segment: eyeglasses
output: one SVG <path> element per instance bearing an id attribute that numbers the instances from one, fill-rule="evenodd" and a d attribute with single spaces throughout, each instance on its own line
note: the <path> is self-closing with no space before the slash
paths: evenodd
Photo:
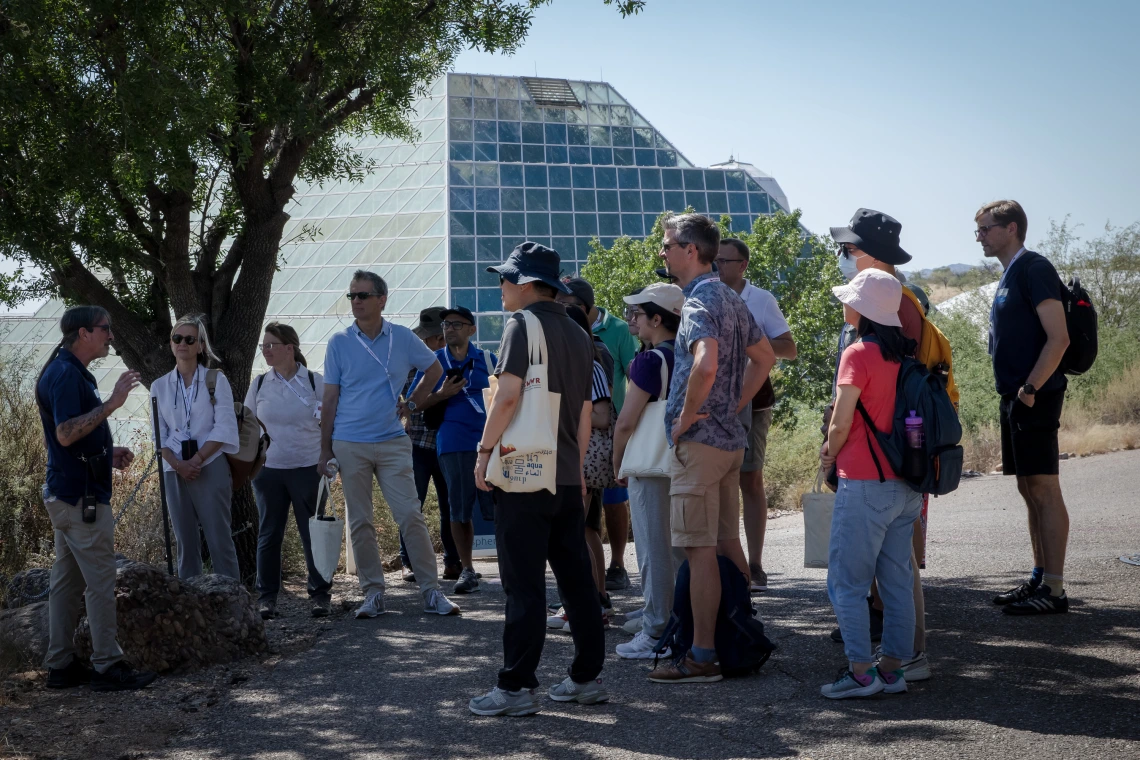
<path id="1" fill-rule="evenodd" d="M 469 327 L 474 326 L 473 323 L 469 323 L 461 321 L 441 321 L 440 324 L 443 329 L 455 329 L 457 330 L 463 327 Z"/>
<path id="2" fill-rule="evenodd" d="M 362 292 L 352 293 L 350 292 L 345 296 L 349 301 L 358 300 L 364 301 L 372 297 L 380 297 L 384 294 L 373 293 L 375 292 Z"/>
<path id="3" fill-rule="evenodd" d="M 198 342 L 198 338 L 194 336 L 178 334 L 172 335 L 170 340 L 175 344 L 180 344 L 184 342 L 186 345 L 191 346 Z"/>
<path id="4" fill-rule="evenodd" d="M 1009 225 L 1005 224 L 999 224 L 995 223 L 995 224 L 980 226 L 975 230 L 975 239 L 979 241 L 988 234 L 990 230 L 996 227 L 1005 227 Z"/>
<path id="5" fill-rule="evenodd" d="M 97 324 L 93 325 L 91 329 L 93 330 L 97 329 L 105 331 L 109 335 L 111 332 L 111 328 L 110 324 Z"/>
<path id="6" fill-rule="evenodd" d="M 678 242 L 669 243 L 663 242 L 660 249 L 659 253 L 668 253 L 669 250 L 674 247 L 684 248 L 688 244 L 676 243 Z"/>
<path id="7" fill-rule="evenodd" d="M 747 263 L 748 259 L 728 259 L 720 257 L 714 258 L 714 260 L 718 267 L 724 266 L 724 265 L 732 263 L 740 263 L 742 262 Z"/>
<path id="8" fill-rule="evenodd" d="M 629 321 L 638 320 L 644 317 L 648 317 L 648 313 L 646 311 L 638 309 L 632 309 L 627 312 L 628 316 L 627 318 Z"/>
<path id="9" fill-rule="evenodd" d="M 260 345 L 261 351 L 270 351 L 275 349 L 290 344 L 278 343 L 265 343 Z"/>

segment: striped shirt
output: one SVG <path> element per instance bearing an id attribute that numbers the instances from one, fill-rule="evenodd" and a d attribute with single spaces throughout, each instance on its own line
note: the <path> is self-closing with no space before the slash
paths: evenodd
<path id="1" fill-rule="evenodd" d="M 591 402 L 610 399 L 612 394 L 606 372 L 601 363 L 595 360 L 593 364 L 592 382 L 591 389 Z"/>

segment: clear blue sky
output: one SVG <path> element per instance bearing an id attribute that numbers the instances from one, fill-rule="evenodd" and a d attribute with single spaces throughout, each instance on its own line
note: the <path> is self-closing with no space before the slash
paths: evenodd
<path id="1" fill-rule="evenodd" d="M 512 57 L 466 52 L 456 62 L 455 71 L 547 76 L 608 81 L 697 165 L 709 165 L 734 155 L 774 175 L 813 232 L 845 224 L 862 205 L 889 213 L 903 222 L 902 244 L 914 257 L 912 268 L 976 262 L 982 255 L 972 236 L 974 211 L 984 202 L 1011 196 L 1028 210 L 1030 244 L 1039 240 L 1052 220 L 1070 215 L 1085 236 L 1099 233 L 1106 221 L 1125 225 L 1140 220 L 1140 2 L 919 2 L 770 2 L 766 0 L 720 0 L 698 4 L 679 0 L 649 0 L 641 15 L 625 19 L 600 0 L 557 0 L 537 12 L 528 42 Z"/>

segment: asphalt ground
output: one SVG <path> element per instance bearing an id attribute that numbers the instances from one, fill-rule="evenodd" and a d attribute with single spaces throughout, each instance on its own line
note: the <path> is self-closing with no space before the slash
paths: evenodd
<path id="1" fill-rule="evenodd" d="M 423 616 L 417 589 L 389 575 L 388 614 L 372 621 L 335 617 L 315 645 L 233 692 L 172 742 L 167 757 L 261 759 L 547 757 L 648 758 L 1013 758 L 1140 758 L 1140 570 L 1116 559 L 1140 551 L 1139 451 L 1061 462 L 1062 483 L 1072 522 L 1065 581 L 1072 608 L 1068 615 L 1028 618 L 1007 617 L 990 601 L 994 593 L 1016 585 L 1031 565 L 1024 509 L 1012 479 L 993 475 L 965 481 L 953 495 L 931 500 L 925 585 L 931 680 L 911 685 L 909 694 L 840 701 L 823 700 L 818 691 L 845 664 L 841 646 L 828 638 L 835 621 L 825 592 L 825 571 L 802 568 L 803 526 L 799 514 L 770 521 L 764 562 L 771 590 L 756 597 L 766 626 L 780 648 L 758 676 L 700 685 L 663 685 L 647 682 L 650 662 L 618 660 L 612 647 L 630 637 L 616 628 L 606 633 L 610 655 L 602 676 L 613 697 L 609 704 L 587 707 L 541 699 L 542 713 L 528 718 L 476 718 L 466 710 L 469 698 L 492 687 L 500 664 L 503 597 L 493 560 L 478 563 L 485 580 L 479 593 L 455 599 L 464 606 L 462 617 Z M 550 633 L 539 674 L 544 687 L 562 680 L 573 651 L 569 635 Z M 621 613 L 639 605 L 635 588 L 613 596 Z"/>

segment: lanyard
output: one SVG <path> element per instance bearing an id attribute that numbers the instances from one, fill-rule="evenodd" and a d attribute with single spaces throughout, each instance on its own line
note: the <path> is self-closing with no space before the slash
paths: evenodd
<path id="1" fill-rule="evenodd" d="M 199 388 L 198 383 L 198 378 L 199 372 L 197 368 L 190 389 L 187 389 L 179 372 L 175 370 L 172 380 L 176 387 L 177 392 L 174 399 L 174 404 L 175 412 L 177 408 L 178 395 L 183 396 L 185 411 L 185 428 L 188 434 L 190 428 L 191 410 L 193 404 L 197 397 Z"/>
<path id="2" fill-rule="evenodd" d="M 391 358 L 392 347 L 394 342 L 394 336 L 390 335 L 386 362 L 380 360 L 379 358 L 362 336 L 362 332 L 355 324 L 353 327 L 355 336 L 367 353 L 381 366 L 393 397 L 394 401 L 398 401 L 398 395 L 392 385 L 388 368 Z"/>
<path id="3" fill-rule="evenodd" d="M 463 378 L 467 381 L 467 385 L 461 390 L 470 405 L 481 415 L 486 415 L 485 411 L 472 397 L 470 393 L 470 385 L 474 369 L 474 360 L 470 355 L 470 346 L 468 346 L 468 357 L 464 362 L 465 365 L 469 359 L 471 363 L 471 368 L 470 373 L 465 373 Z M 449 349 L 446 346 L 443 351 L 448 370 L 453 368 Z M 487 366 L 488 374 L 491 367 Z"/>
<path id="4" fill-rule="evenodd" d="M 291 380 L 286 380 L 277 370 L 273 370 L 275 377 L 281 381 L 306 407 L 310 407 L 310 402 L 299 392 L 293 382 L 298 378 L 300 369 L 299 367 L 297 372 Z"/>
<path id="5" fill-rule="evenodd" d="M 693 289 L 689 295 L 689 298 L 693 297 L 698 289 L 706 284 L 720 282 L 720 278 L 717 276 L 713 276 L 698 283 Z"/>

